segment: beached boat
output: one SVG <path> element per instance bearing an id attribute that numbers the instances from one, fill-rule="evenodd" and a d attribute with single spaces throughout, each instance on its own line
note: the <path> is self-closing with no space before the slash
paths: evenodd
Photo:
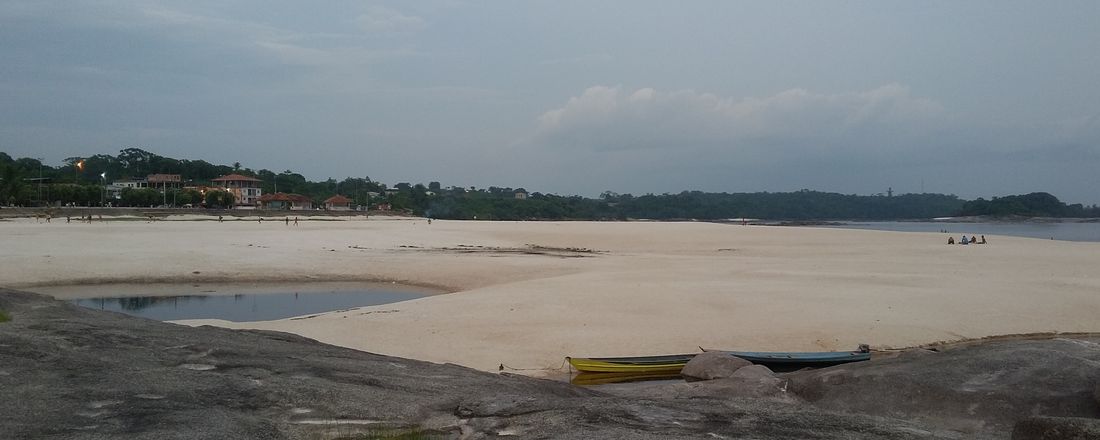
<path id="1" fill-rule="evenodd" d="M 869 350 L 860 350 L 848 352 L 748 352 L 702 349 L 707 352 L 721 352 L 750 361 L 755 364 L 771 367 L 822 367 L 854 362 L 870 360 L 871 354 Z"/>
<path id="2" fill-rule="evenodd" d="M 708 352 L 721 352 L 775 369 L 783 369 L 813 367 L 822 367 L 852 362 L 865 361 L 871 358 L 870 350 L 862 349 L 849 352 L 752 352 L 702 349 Z M 599 358 L 584 358 L 568 357 L 568 362 L 577 370 L 583 372 L 594 372 L 677 373 L 697 354 L 681 354 L 677 355 Z"/>
<path id="3" fill-rule="evenodd" d="M 599 358 L 587 358 L 567 357 L 568 362 L 577 370 L 582 372 L 647 373 L 665 373 L 678 374 L 685 364 L 697 354 L 682 354 L 676 355 L 629 357 Z"/>

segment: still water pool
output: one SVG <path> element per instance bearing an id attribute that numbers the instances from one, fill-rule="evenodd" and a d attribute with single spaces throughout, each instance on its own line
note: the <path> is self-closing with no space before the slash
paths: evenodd
<path id="1" fill-rule="evenodd" d="M 231 289 L 171 295 L 160 294 L 148 296 L 106 296 L 72 299 L 75 304 L 93 309 L 119 312 L 141 317 L 163 321 L 193 319 L 219 319 L 233 321 L 253 321 L 272 320 L 366 306 L 394 303 L 423 297 L 426 293 L 399 287 L 390 288 L 381 287 L 326 289 L 322 288 L 280 289 L 276 287 L 240 289 L 238 294 Z"/>

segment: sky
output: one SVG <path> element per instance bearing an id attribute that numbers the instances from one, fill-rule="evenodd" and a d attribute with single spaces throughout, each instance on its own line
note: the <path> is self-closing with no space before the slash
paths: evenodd
<path id="1" fill-rule="evenodd" d="M 605 191 L 639 194 L 692 190 L 733 192 L 817 190 L 854 194 L 937 192 L 972 198 L 1047 191 L 1070 203 L 1100 204 L 1100 25 L 1100 1 L 757 2 L 719 1 L 357 1 L 293 2 L 277 0 L 102 1 L 0 0 L 0 150 L 16 157 L 39 157 L 56 166 L 65 158 L 142 148 L 164 156 L 298 172 L 312 179 L 367 177 L 387 183 L 440 181 L 444 185 L 522 187 L 532 191 L 593 196 Z"/>

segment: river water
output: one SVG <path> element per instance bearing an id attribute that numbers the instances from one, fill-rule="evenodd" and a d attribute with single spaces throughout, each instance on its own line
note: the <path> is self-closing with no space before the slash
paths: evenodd
<path id="1" fill-rule="evenodd" d="M 1061 222 L 1055 223 L 1014 223 L 982 222 L 976 223 L 940 221 L 934 222 L 847 222 L 841 225 L 831 225 L 823 227 L 909 232 L 938 232 L 944 230 L 953 235 L 998 235 L 1071 241 L 1100 242 L 1100 222 L 1084 223 Z"/>
<path id="2" fill-rule="evenodd" d="M 256 284 L 230 284 L 182 286 L 161 284 L 134 285 L 70 286 L 40 291 L 85 307 L 116 312 L 163 321 L 194 319 L 219 319 L 238 322 L 272 320 L 359 307 L 394 303 L 419 298 L 436 292 L 399 285 L 386 284 L 334 283 L 319 282 L 315 283 L 287 284 L 270 283 Z"/>

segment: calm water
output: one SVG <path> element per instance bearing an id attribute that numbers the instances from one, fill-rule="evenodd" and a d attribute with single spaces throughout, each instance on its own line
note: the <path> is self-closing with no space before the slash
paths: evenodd
<path id="1" fill-rule="evenodd" d="M 957 236 L 966 235 L 999 235 L 1074 241 L 1100 242 L 1100 223 L 969 223 L 947 222 L 852 222 L 842 225 L 825 227 L 910 232 L 938 232 L 945 229 L 950 233 Z"/>
<path id="2" fill-rule="evenodd" d="M 271 320 L 364 306 L 386 304 L 418 298 L 425 295 L 419 293 L 404 291 L 366 290 L 365 291 L 264 293 L 251 293 L 235 295 L 195 295 L 98 298 L 72 300 L 78 305 L 90 308 L 119 312 L 141 317 L 158 320 L 207 319 L 220 319 L 232 321 L 248 321 Z"/>

